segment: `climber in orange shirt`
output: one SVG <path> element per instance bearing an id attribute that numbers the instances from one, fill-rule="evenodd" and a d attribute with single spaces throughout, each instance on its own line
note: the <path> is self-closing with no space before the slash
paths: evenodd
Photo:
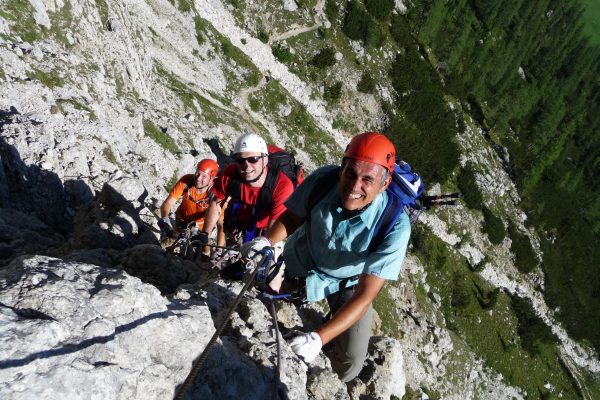
<path id="1" fill-rule="evenodd" d="M 161 243 L 164 247 L 168 247 L 179 232 L 186 228 L 192 222 L 196 222 L 197 230 L 201 231 L 204 225 L 205 214 L 213 195 L 211 190 L 214 180 L 218 173 L 219 167 L 216 161 L 209 159 L 203 159 L 197 165 L 195 174 L 187 174 L 179 179 L 170 192 L 169 195 L 160 207 L 161 217 L 159 224 L 161 231 Z M 217 244 L 224 245 L 224 238 L 222 224 L 217 224 Z M 175 217 L 173 222 L 170 216 L 171 210 L 176 203 L 181 198 L 181 203 L 175 212 Z M 205 255 L 209 249 L 205 249 Z"/>

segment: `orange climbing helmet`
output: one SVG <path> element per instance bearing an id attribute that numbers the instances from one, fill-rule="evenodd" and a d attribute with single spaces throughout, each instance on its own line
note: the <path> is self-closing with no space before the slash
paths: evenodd
<path id="1" fill-rule="evenodd" d="M 382 166 L 392 173 L 394 170 L 396 152 L 393 143 L 387 137 L 380 133 L 374 132 L 364 132 L 353 137 L 344 152 L 344 158 L 349 158 L 377 164 Z"/>
<path id="2" fill-rule="evenodd" d="M 197 167 L 196 171 L 199 172 L 203 172 L 214 178 L 215 176 L 216 178 L 219 168 L 217 162 L 211 159 L 202 159 L 197 165 Z"/>

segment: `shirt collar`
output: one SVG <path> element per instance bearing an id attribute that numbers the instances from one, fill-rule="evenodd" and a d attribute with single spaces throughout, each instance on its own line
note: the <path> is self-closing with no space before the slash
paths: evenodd
<path id="1" fill-rule="evenodd" d="M 371 204 L 366 210 L 359 215 L 365 225 L 370 229 L 374 227 L 378 220 L 379 215 L 381 214 L 380 211 L 386 203 L 387 199 L 387 193 L 383 192 L 378 194 L 375 198 Z"/>

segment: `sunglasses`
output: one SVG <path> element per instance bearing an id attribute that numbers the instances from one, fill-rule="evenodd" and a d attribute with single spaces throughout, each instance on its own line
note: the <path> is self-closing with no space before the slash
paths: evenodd
<path id="1" fill-rule="evenodd" d="M 239 157 L 235 158 L 236 163 L 240 165 L 243 165 L 246 161 L 251 164 L 254 164 L 264 157 L 263 155 L 259 156 L 243 157 Z"/>

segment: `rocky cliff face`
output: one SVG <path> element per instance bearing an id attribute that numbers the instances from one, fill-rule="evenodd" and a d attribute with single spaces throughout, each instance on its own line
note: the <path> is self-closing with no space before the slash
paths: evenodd
<path id="1" fill-rule="evenodd" d="M 194 361 L 205 349 L 217 326 L 222 324 L 242 288 L 242 283 L 221 281 L 207 270 L 207 265 L 197 264 L 166 253 L 157 245 L 152 221 L 146 222 L 139 216 L 151 212 L 139 203 L 141 187 L 134 181 L 123 178 L 103 187 L 96 200 L 79 208 L 68 240 L 37 218 L 9 208 L 3 208 L 3 236 L 18 233 L 8 248 L 12 262 L 0 269 L 0 312 L 2 341 L 0 345 L 0 393 L 3 398 L 158 398 L 172 398 L 190 371 Z M 350 399 L 348 391 L 332 370 L 328 358 L 323 355 L 309 368 L 294 355 L 284 339 L 279 338 L 279 353 L 270 304 L 253 290 L 245 295 L 220 337 L 207 353 L 206 362 L 190 388 L 190 398 L 231 398 L 263 399 L 278 394 L 281 398 Z M 397 340 L 377 336 L 372 343 L 372 355 L 353 397 L 389 398 L 391 394 L 402 395 L 404 388 L 402 371 L 402 354 Z M 289 303 L 276 303 L 279 328 L 283 335 L 317 326 L 324 310 L 312 307 L 300 309 Z M 56 257 L 33 255 L 37 252 L 53 253 Z M 38 241 L 48 235 L 54 240 Z"/>
<path id="2" fill-rule="evenodd" d="M 192 169 L 197 158 L 214 157 L 223 162 L 238 134 L 257 129 L 243 102 L 246 74 L 258 73 L 259 85 L 267 82 L 261 76 L 269 64 L 240 66 L 220 52 L 224 36 L 215 28 L 206 31 L 204 44 L 195 35 L 193 15 L 182 11 L 169 2 L 33 1 L 28 3 L 5 2 L 0 20 L 1 83 L 0 98 L 0 184 L 1 334 L 0 392 L 2 398 L 172 398 L 187 375 L 194 360 L 200 355 L 241 286 L 213 280 L 199 288 L 208 273 L 190 262 L 165 253 L 157 246 L 156 207 L 164 198 L 166 182 Z M 209 355 L 190 391 L 191 398 L 267 398 L 277 389 L 283 398 L 350 398 L 346 388 L 332 371 L 325 355 L 310 369 L 296 358 L 282 339 L 280 378 L 276 378 L 277 352 L 271 316 L 254 292 L 247 295 Z M 401 370 L 402 357 L 397 341 L 380 337 L 373 344 L 375 354 L 389 347 L 384 356 L 377 357 L 357 394 L 402 395 L 404 386 L 389 378 L 392 370 Z M 315 114 L 323 107 L 309 99 L 307 85 L 281 71 L 266 45 L 258 46 L 255 57 L 268 54 L 274 67 L 268 71 L 292 87 L 290 102 L 298 98 Z M 278 313 L 282 332 L 305 328 L 296 308 L 283 303 Z M 272 122 L 262 119 L 273 142 L 285 148 L 289 141 Z M 231 15 L 218 2 L 215 9 L 205 8 L 216 20 L 221 15 L 234 28 Z M 297 154 L 309 169 L 316 165 L 300 147 Z M 323 152 L 337 154 L 337 145 L 333 142 Z"/>
<path id="3" fill-rule="evenodd" d="M 257 131 L 279 146 L 294 149 L 307 169 L 336 161 L 347 140 L 339 120 L 356 130 L 380 128 L 385 120 L 373 96 L 357 93 L 334 110 L 323 101 L 323 87 L 302 79 L 274 57 L 269 44 L 303 35 L 321 35 L 319 28 L 332 26 L 323 13 L 324 1 L 305 8 L 291 1 L 246 3 L 243 7 L 212 0 L 125 0 L 1 0 L 0 25 L 0 317 L 0 398 L 172 398 L 236 297 L 242 285 L 216 280 L 201 266 L 164 253 L 157 244 L 156 208 L 166 195 L 165 187 L 175 178 L 192 170 L 196 160 L 208 156 L 224 163 L 234 140 L 243 131 Z M 280 364 L 269 303 L 252 291 L 242 299 L 191 388 L 189 398 L 266 398 L 276 394 L 289 399 L 402 398 L 406 387 L 419 396 L 432 388 L 444 398 L 524 398 L 524 390 L 509 383 L 445 325 L 440 294 L 433 290 L 423 262 L 409 254 L 399 284 L 387 288 L 398 324 L 396 338 L 384 337 L 381 322 L 376 323 L 367 363 L 360 376 L 346 387 L 336 378 L 324 353 L 310 368 L 296 358 L 282 338 Z M 481 231 L 481 217 L 460 206 L 452 211 L 438 210 L 424 215 L 421 222 L 497 287 L 532 298 L 537 311 L 559 335 L 566 368 L 600 371 L 596 357 L 572 341 L 554 321 L 537 288 L 544 285 L 540 271 L 524 276 L 515 271 L 509 240 L 495 247 Z M 518 198 L 496 155 L 484 145 L 482 132 L 469 128 L 456 134 L 466 154 L 462 161 L 479 166 L 478 182 L 491 206 L 514 209 Z M 313 327 L 323 313 L 318 305 L 298 308 L 288 303 L 277 303 L 277 317 L 282 334 Z M 349 65 L 371 60 L 358 43 L 353 43 L 354 61 L 338 53 L 335 73 L 350 86 L 361 78 Z M 536 244 L 536 237 L 524 227 L 524 214 L 515 209 L 511 218 Z M 393 89 L 382 81 L 376 96 L 387 99 Z M 393 54 L 383 51 L 381 59 L 391 59 Z M 263 38 L 267 27 L 272 36 Z"/>

